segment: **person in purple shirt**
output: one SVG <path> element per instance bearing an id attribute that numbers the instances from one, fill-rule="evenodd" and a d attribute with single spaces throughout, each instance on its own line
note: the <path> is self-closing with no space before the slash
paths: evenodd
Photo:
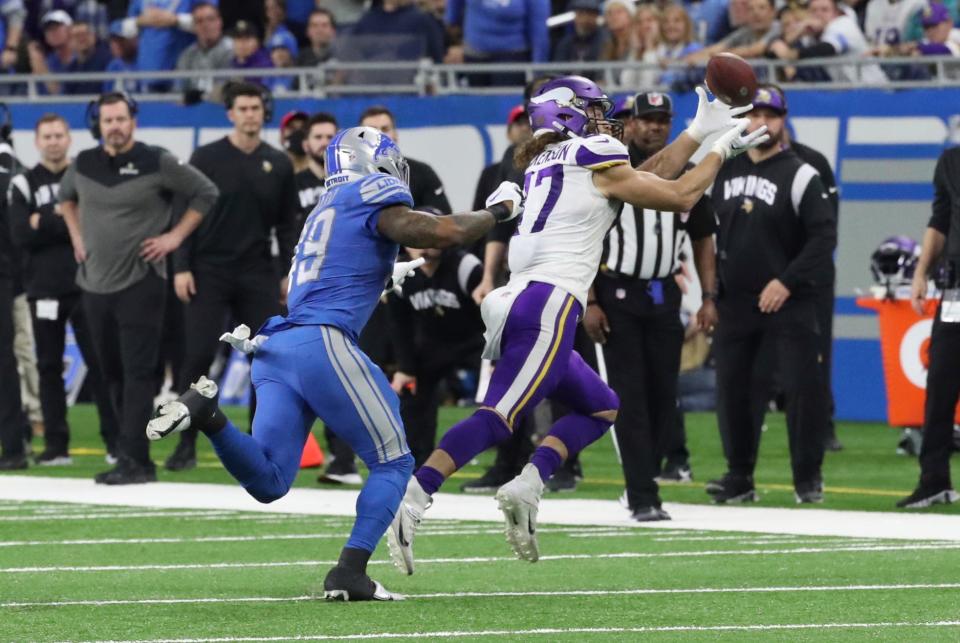
<path id="1" fill-rule="evenodd" d="M 273 64 L 269 52 L 261 46 L 261 39 L 259 30 L 255 24 L 242 20 L 237 22 L 231 33 L 233 39 L 234 57 L 230 66 L 235 69 L 261 69 L 272 68 Z M 244 77 L 244 81 L 257 83 L 261 85 L 265 84 L 262 78 Z"/>
<path id="2" fill-rule="evenodd" d="M 954 38 L 954 27 L 949 11 L 945 5 L 939 2 L 932 2 L 921 10 L 921 22 L 923 29 L 923 39 L 917 46 L 917 51 L 923 56 L 939 55 L 960 56 L 960 44 Z"/>

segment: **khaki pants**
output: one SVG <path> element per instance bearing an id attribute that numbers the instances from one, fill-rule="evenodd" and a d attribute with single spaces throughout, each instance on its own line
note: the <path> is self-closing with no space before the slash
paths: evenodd
<path id="1" fill-rule="evenodd" d="M 17 362 L 20 381 L 22 404 L 30 422 L 34 424 L 43 423 L 39 395 L 39 379 L 36 352 L 29 305 L 25 293 L 14 298 L 13 312 L 14 320 L 14 351 Z"/>

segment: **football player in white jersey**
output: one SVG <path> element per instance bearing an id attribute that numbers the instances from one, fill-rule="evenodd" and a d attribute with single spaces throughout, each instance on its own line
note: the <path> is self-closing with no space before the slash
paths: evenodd
<path id="1" fill-rule="evenodd" d="M 486 329 L 485 357 L 498 361 L 481 407 L 471 417 L 451 428 L 408 485 L 404 500 L 387 534 L 392 558 L 401 570 L 413 574 L 412 540 L 423 513 L 444 480 L 483 451 L 509 438 L 513 427 L 544 398 L 557 399 L 572 411 L 556 422 L 519 476 L 498 490 L 497 499 L 506 519 L 508 540 L 520 558 L 536 562 L 539 554 L 535 531 L 538 505 L 544 482 L 562 462 L 601 437 L 613 423 L 620 400 L 573 349 L 574 330 L 586 305 L 587 293 L 599 267 L 603 239 L 618 215 L 622 201 L 653 210 L 689 211 L 712 182 L 724 160 L 766 140 L 765 129 L 744 135 L 748 119 L 735 119 L 751 107 L 732 108 L 717 101 L 708 102 L 704 90 L 698 87 L 699 109 L 688 131 L 636 171 L 630 167 L 627 148 L 616 138 L 619 123 L 607 119 L 613 104 L 593 81 L 573 75 L 545 83 L 527 107 L 535 137 L 517 148 L 517 165 L 525 168 L 526 208 L 509 250 L 510 282 L 483 299 L 482 313 Z M 705 137 L 718 132 L 722 133 L 700 164 L 674 181 Z M 496 201 L 499 190 L 489 197 Z"/>

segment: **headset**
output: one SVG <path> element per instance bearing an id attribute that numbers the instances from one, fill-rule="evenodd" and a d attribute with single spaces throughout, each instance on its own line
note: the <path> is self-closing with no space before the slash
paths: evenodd
<path id="1" fill-rule="evenodd" d="M 90 101 L 87 106 L 85 114 L 86 123 L 89 130 L 94 139 L 99 141 L 102 137 L 99 121 L 100 115 L 100 106 L 103 101 L 109 98 L 118 98 L 127 104 L 131 118 L 136 118 L 139 108 L 137 101 L 131 96 L 125 92 L 121 91 L 111 91 L 100 95 L 97 99 Z"/>
<path id="2" fill-rule="evenodd" d="M 224 87 L 222 92 L 225 109 L 229 110 L 235 96 L 233 90 L 240 85 L 251 85 L 259 90 L 261 100 L 263 104 L 264 114 L 264 123 L 270 123 L 273 119 L 275 108 L 273 96 L 269 89 L 259 83 L 247 82 L 228 82 Z"/>

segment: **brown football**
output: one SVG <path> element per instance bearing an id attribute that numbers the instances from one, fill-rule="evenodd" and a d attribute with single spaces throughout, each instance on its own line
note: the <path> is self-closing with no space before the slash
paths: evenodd
<path id="1" fill-rule="evenodd" d="M 713 55 L 706 66 L 706 82 L 708 90 L 722 102 L 735 107 L 746 105 L 752 101 L 757 89 L 757 79 L 752 67 L 743 59 L 735 54 L 727 53 Z"/>

